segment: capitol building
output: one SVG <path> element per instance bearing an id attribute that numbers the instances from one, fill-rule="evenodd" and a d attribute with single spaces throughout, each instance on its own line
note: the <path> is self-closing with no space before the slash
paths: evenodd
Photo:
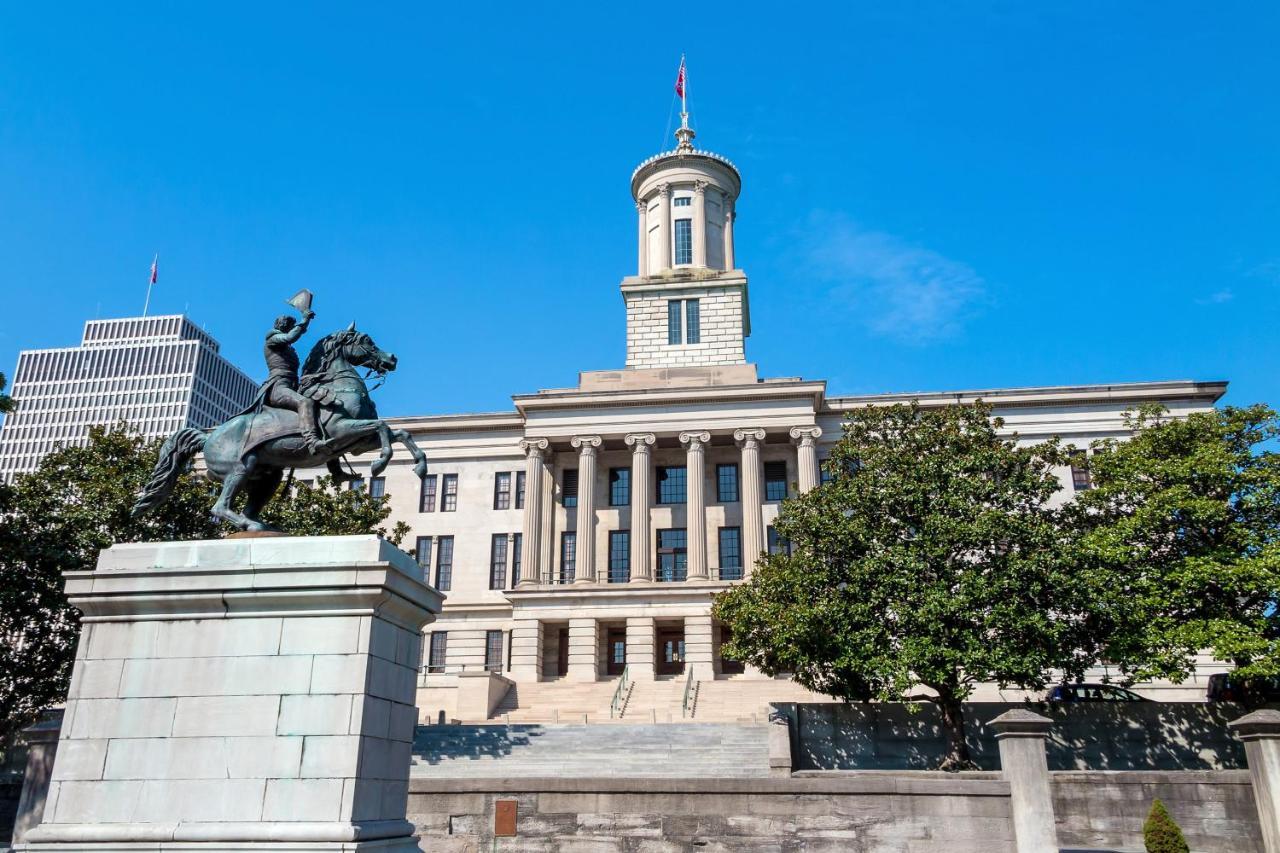
<path id="1" fill-rule="evenodd" d="M 771 680 L 721 653 L 727 633 L 710 615 L 715 594 L 749 577 L 758 554 L 787 548 L 772 527 L 784 499 L 822 484 L 824 456 L 841 435 L 842 414 L 857 407 L 911 402 L 930 408 L 984 399 L 1023 442 L 1057 437 L 1078 448 L 1076 465 L 1060 470 L 1062 500 L 1089 486 L 1086 450 L 1092 440 L 1124 436 L 1123 412 L 1145 402 L 1160 402 L 1176 413 L 1209 410 L 1225 391 L 1226 383 L 1184 381 L 845 396 L 819 379 L 769 376 L 748 359 L 746 344 L 751 331 L 748 278 L 733 235 L 743 177 L 729 159 L 694 146 L 694 132 L 686 126 L 677 131 L 677 148 L 640 163 L 629 182 L 637 217 L 635 270 L 621 279 L 627 352 L 621 369 L 583 370 L 576 387 L 516 393 L 510 411 L 395 419 L 393 426 L 409 431 L 430 460 L 429 475 L 420 483 L 405 456 L 364 487 L 391 497 L 392 521 L 405 521 L 413 531 L 402 545 L 415 553 L 430 582 L 446 595 L 443 612 L 425 637 L 417 703 L 424 718 L 508 719 L 635 717 L 639 708 L 654 719 L 688 716 L 694 684 L 708 712 L 721 683 L 765 684 L 763 699 L 789 699 L 798 688 L 784 679 Z M 633 698 L 631 708 L 621 707 L 622 684 Z M 727 693 L 722 711 L 733 714 L 734 694 Z"/>

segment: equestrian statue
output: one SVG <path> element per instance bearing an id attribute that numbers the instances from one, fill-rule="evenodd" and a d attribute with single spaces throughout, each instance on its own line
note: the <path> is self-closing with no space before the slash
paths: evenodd
<path id="1" fill-rule="evenodd" d="M 406 431 L 393 429 L 378 417 L 365 380 L 375 374 L 380 379 L 397 367 L 397 357 L 378 348 L 368 334 L 358 331 L 354 323 L 317 341 L 302 366 L 293 346 L 305 333 L 315 314 L 311 309 L 312 294 L 305 289 L 287 301 L 303 316 L 300 323 L 288 315 L 278 318 L 266 338 L 264 352 L 269 373 L 250 407 L 208 432 L 188 427 L 176 431 L 161 447 L 157 464 L 132 509 L 135 517 L 161 506 L 196 453 L 203 452 L 208 476 L 223 485 L 212 512 L 244 531 L 273 530 L 259 516 L 279 486 L 287 469 L 325 466 L 338 484 L 358 478 L 343 471 L 339 461 L 345 454 L 381 451 L 370 467 L 370 477 L 383 473 L 393 454 L 393 441 L 405 445 L 415 462 L 414 470 L 420 479 L 426 477 L 427 459 Z M 242 491 L 246 497 L 239 512 L 234 505 Z M 363 379 L 356 368 L 371 371 Z"/>

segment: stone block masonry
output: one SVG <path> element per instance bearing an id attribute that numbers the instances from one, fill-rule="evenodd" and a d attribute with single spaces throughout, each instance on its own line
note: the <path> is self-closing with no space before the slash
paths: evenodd
<path id="1" fill-rule="evenodd" d="M 91 850 L 146 843 L 148 849 L 262 849 L 303 842 L 306 850 L 417 850 L 405 817 L 422 627 L 440 610 L 441 596 L 422 581 L 421 570 L 411 558 L 377 537 L 351 536 L 118 545 L 101 553 L 97 571 L 68 574 L 69 599 L 84 612 L 84 622 L 42 823 L 28 833 L 20 850 Z"/>

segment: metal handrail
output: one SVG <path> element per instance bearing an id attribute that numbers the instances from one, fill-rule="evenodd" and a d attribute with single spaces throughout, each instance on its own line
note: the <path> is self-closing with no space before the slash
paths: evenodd
<path id="1" fill-rule="evenodd" d="M 687 717 L 690 710 L 691 696 L 692 688 L 695 682 L 692 669 L 690 669 L 686 682 L 683 694 L 682 709 L 682 718 Z"/>
<path id="2" fill-rule="evenodd" d="M 620 715 L 622 710 L 623 697 L 623 693 L 627 685 L 629 676 L 629 666 L 625 666 L 620 676 L 618 685 L 614 692 L 610 706 L 610 715 L 611 719 Z"/>

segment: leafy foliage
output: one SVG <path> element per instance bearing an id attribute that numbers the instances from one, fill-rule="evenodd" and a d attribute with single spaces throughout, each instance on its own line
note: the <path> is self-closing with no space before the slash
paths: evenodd
<path id="1" fill-rule="evenodd" d="M 1182 832 L 1159 798 L 1155 799 L 1143 826 L 1143 837 L 1147 853 L 1189 853 L 1189 847 Z"/>
<path id="2" fill-rule="evenodd" d="M 228 531 L 210 516 L 215 485 L 191 473 L 183 473 L 162 511 L 135 518 L 129 513 L 137 492 L 151 473 L 161 441 L 145 441 L 123 424 L 113 428 L 91 427 L 88 446 L 58 449 L 44 458 L 36 471 L 0 488 L 0 681 L 0 743 L 65 696 L 79 628 L 77 611 L 65 601 L 63 572 L 93 570 L 100 550 L 116 542 L 189 540 L 219 537 Z M 270 518 L 286 532 L 297 535 L 383 534 L 390 508 L 385 497 L 374 498 L 361 491 L 337 491 L 325 477 L 315 489 L 298 483 L 272 505 Z M 392 528 L 389 538 L 397 545 L 409 528 L 401 522 Z"/>
<path id="3" fill-rule="evenodd" d="M 0 373 L 0 414 L 10 413 L 14 410 L 16 405 L 11 396 L 3 393 L 4 389 L 7 384 L 7 379 L 3 373 Z"/>
<path id="4" fill-rule="evenodd" d="M 842 437 L 826 464 L 833 480 L 783 505 L 776 529 L 792 543 L 792 553 L 772 555 L 757 565 L 749 581 L 718 596 L 714 614 L 733 630 L 727 653 L 772 674 L 789 671 L 805 687 L 844 699 L 904 700 L 918 684 L 932 689 L 950 742 L 945 767 L 959 768 L 970 764 L 963 733 L 963 701 L 981 680 L 1041 688 L 1054 668 L 1080 673 L 1088 658 L 1079 654 L 1078 588 L 1058 557 L 1063 543 L 1055 515 L 1045 504 L 1060 484 L 1052 469 L 1067 459 L 1055 441 L 1026 447 L 997 433 L 1003 423 L 982 403 L 925 410 L 915 404 L 864 408 L 849 413 Z"/>
<path id="5" fill-rule="evenodd" d="M 1089 585 L 1096 632 L 1107 638 L 1104 653 L 1130 679 L 1161 677 L 1180 680 L 1192 672 L 1196 652 L 1205 649 L 1240 666 L 1242 675 L 1280 675 L 1280 619 L 1275 606 L 1280 583 L 1280 456 L 1260 449 L 1280 433 L 1275 412 L 1264 406 L 1229 408 L 1174 418 L 1157 405 L 1129 416 L 1130 440 L 1098 442 L 1090 465 L 1094 488 L 1081 494 L 1068 510 L 1080 537 L 1075 554 L 1078 575 Z"/>

